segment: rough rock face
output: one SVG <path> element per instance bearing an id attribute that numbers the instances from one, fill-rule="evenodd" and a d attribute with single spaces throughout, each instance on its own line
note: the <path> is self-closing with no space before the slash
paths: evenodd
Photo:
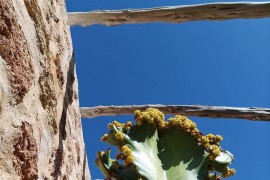
<path id="1" fill-rule="evenodd" d="M 74 179 L 90 179 L 82 132 L 78 101 L 78 91 L 73 52 L 68 22 L 66 12 L 64 0 L 51 0 L 47 1 L 39 0 L 0 0 L 0 119 L 0 179 Z"/>

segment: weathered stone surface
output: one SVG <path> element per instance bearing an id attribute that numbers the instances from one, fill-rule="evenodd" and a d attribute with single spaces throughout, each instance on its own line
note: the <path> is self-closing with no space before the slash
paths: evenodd
<path id="1" fill-rule="evenodd" d="M 77 96 L 78 90 L 73 51 L 64 0 L 55 1 L 51 0 L 47 1 L 39 0 L 0 0 L 0 119 L 0 179 L 90 179 L 90 175 L 87 163 L 81 125 L 79 108 Z"/>

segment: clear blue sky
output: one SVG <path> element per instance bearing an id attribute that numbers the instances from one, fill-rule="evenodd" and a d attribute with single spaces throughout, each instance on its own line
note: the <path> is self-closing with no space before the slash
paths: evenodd
<path id="1" fill-rule="evenodd" d="M 184 105 L 189 104 L 235 106 L 246 107 L 270 107 L 270 19 L 261 19 L 257 20 L 235 20 L 219 22 L 193 22 L 181 24 L 170 24 L 158 23 L 109 27 L 97 25 L 85 28 L 79 27 L 71 28 L 76 60 L 79 88 L 80 106 L 115 105 L 142 104 L 175 104 Z M 211 119 L 190 117 L 205 134 L 209 133 L 220 134 L 224 137 L 222 148 L 227 149 L 235 155 L 235 160 L 231 166 L 235 168 L 238 173 L 230 180 L 239 180 L 270 179 L 270 123 L 231 119 Z M 82 119 L 84 137 L 90 170 L 93 179 L 104 178 L 94 164 L 97 150 L 106 150 L 109 145 L 100 143 L 100 137 L 107 132 L 107 124 L 116 119 L 120 121 L 131 120 L 132 116 L 124 116 L 120 117 L 103 117 L 91 119 Z M 88 11 L 98 9 L 111 9 L 136 8 L 213 2 L 215 1 L 137 0 L 87 0 L 66 0 L 68 11 Z"/>

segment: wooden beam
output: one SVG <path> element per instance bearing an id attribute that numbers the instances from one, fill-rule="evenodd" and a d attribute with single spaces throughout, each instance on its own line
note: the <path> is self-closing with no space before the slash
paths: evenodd
<path id="1" fill-rule="evenodd" d="M 180 23 L 192 21 L 198 21 L 202 20 L 213 21 L 218 21 L 234 19 L 248 19 L 265 18 L 270 17 L 270 2 L 221 2 L 217 3 L 202 4 L 192 5 L 173 6 L 165 7 L 160 7 L 144 9 L 134 9 L 112 10 L 99 10 L 87 12 L 74 12 L 68 13 L 69 22 L 71 26 L 79 25 L 82 26 L 88 26 L 98 24 L 109 26 L 119 25 L 124 24 L 136 24 L 156 22 L 176 23 Z"/>
<path id="2" fill-rule="evenodd" d="M 188 105 L 162 105 L 158 104 L 156 105 L 138 105 L 116 106 L 107 106 L 85 107 L 81 107 L 80 110 L 82 118 L 91 118 L 101 116 L 129 115 L 133 114 L 135 110 L 144 110 L 148 108 L 156 108 L 163 112 L 164 114 L 169 115 L 176 115 L 178 114 L 186 116 L 208 117 L 209 118 L 223 118 L 244 119 L 258 121 L 266 121 L 270 122 L 270 108 L 244 107 L 236 107 L 214 106 Z"/>

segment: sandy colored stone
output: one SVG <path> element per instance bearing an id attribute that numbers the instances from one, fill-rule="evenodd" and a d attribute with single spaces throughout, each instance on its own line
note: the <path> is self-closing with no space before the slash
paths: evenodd
<path id="1" fill-rule="evenodd" d="M 0 179 L 20 179 L 24 180 L 31 179 L 91 179 L 88 167 L 82 132 L 82 128 L 80 116 L 78 98 L 77 100 L 78 88 L 71 38 L 66 12 L 65 1 L 17 0 L 5 0 L 0 2 L 0 121 Z"/>

